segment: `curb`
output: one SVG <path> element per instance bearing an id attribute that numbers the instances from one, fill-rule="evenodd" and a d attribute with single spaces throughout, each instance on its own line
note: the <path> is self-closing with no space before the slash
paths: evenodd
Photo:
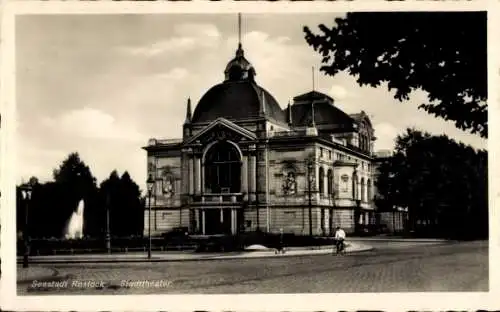
<path id="1" fill-rule="evenodd" d="M 251 259 L 273 258 L 278 257 L 290 257 L 313 256 L 325 255 L 330 253 L 325 252 L 325 253 L 292 254 L 288 253 L 277 255 L 270 251 L 268 255 L 257 256 L 251 257 L 253 256 L 227 255 L 228 256 L 223 255 L 189 258 L 184 259 L 180 258 L 174 259 L 156 258 L 149 259 L 145 258 L 125 259 L 127 258 L 117 259 L 37 259 L 33 259 L 29 262 L 32 264 L 63 264 L 86 263 L 137 263 L 160 262 L 184 262 L 226 260 Z M 373 247 L 366 245 L 358 250 L 346 251 L 348 254 L 368 251 L 373 250 Z M 17 260 L 18 265 L 23 262 L 21 261 Z M 313 249 L 317 251 L 322 249 Z"/>
<path id="2" fill-rule="evenodd" d="M 366 237 L 368 238 L 356 237 L 351 237 L 353 238 L 349 238 L 349 241 L 357 241 L 355 242 L 362 241 L 368 242 L 372 241 L 391 242 L 398 242 L 417 243 L 441 243 L 456 242 L 452 240 L 438 239 L 415 239 L 393 238 L 374 238 Z"/>

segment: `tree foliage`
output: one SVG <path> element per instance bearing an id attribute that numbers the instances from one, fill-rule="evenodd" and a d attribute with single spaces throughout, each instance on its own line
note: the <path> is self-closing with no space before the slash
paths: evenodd
<path id="1" fill-rule="evenodd" d="M 389 90 L 395 90 L 395 98 L 401 101 L 408 100 L 411 92 L 420 88 L 428 93 L 429 102 L 420 104 L 420 108 L 437 117 L 452 121 L 457 128 L 479 134 L 483 137 L 487 137 L 487 21 L 485 12 L 361 12 L 359 13 L 348 13 L 346 17 L 335 19 L 336 26 L 329 28 L 323 24 L 319 25 L 320 34 L 313 33 L 308 27 L 304 27 L 306 42 L 322 55 L 322 64 L 321 71 L 328 75 L 334 76 L 341 71 L 346 71 L 351 75 L 356 77 L 359 85 L 379 86 L 386 82 Z"/>
<path id="2" fill-rule="evenodd" d="M 389 211 L 394 207 L 405 207 L 409 209 L 410 228 L 417 231 L 422 229 L 426 232 L 448 237 L 463 238 L 462 234 L 473 234 L 482 237 L 487 237 L 488 225 L 488 183 L 487 151 L 476 151 L 472 147 L 457 143 L 444 135 L 436 136 L 409 128 L 406 133 L 397 137 L 395 154 L 379 166 L 379 177 L 376 183 L 379 194 L 377 204 L 381 205 L 383 210 Z"/>
<path id="3" fill-rule="evenodd" d="M 110 174 L 109 178 L 102 182 L 100 186 L 101 196 L 101 201 L 108 205 L 110 212 L 110 231 L 113 236 L 118 236 L 141 235 L 143 231 L 144 213 L 143 207 L 140 196 L 141 192 L 138 185 L 132 180 L 128 172 L 124 172 L 120 178 L 116 170 Z"/>
<path id="4" fill-rule="evenodd" d="M 92 174 L 90 168 L 82 161 L 77 153 L 71 153 L 53 172 L 54 181 L 47 182 L 42 184 L 34 177 L 30 179 L 33 186 L 32 198 L 28 207 L 28 224 L 31 237 L 63 237 L 68 222 L 73 212 L 77 209 L 79 200 L 83 199 L 85 204 L 84 209 L 84 235 L 94 237 L 104 237 L 106 228 L 106 205 L 109 204 L 107 194 L 110 194 L 111 202 L 111 215 L 112 235 L 114 229 L 117 235 L 141 235 L 143 228 L 143 211 L 139 188 L 126 172 L 120 178 L 115 170 L 108 179 L 101 184 L 101 188 L 97 187 L 95 178 Z M 20 187 L 17 187 L 17 223 L 18 231 L 24 231 L 25 214 L 27 201 L 23 199 Z"/>

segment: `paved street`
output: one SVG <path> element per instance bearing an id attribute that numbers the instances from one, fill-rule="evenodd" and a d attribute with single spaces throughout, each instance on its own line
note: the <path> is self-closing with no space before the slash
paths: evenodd
<path id="1" fill-rule="evenodd" d="M 39 284 L 32 288 L 34 284 L 29 282 L 18 284 L 18 294 L 120 294 L 167 293 L 281 293 L 308 292 L 393 292 L 416 291 L 488 291 L 488 242 L 480 242 L 429 244 L 386 242 L 368 242 L 375 248 L 371 251 L 349 254 L 345 256 L 319 255 L 288 257 L 258 258 L 227 260 L 145 263 L 60 264 L 41 264 L 36 266 L 56 270 L 60 280 L 59 285 Z M 133 285 L 124 281 L 135 281 Z M 104 286 L 98 285 L 102 281 Z"/>

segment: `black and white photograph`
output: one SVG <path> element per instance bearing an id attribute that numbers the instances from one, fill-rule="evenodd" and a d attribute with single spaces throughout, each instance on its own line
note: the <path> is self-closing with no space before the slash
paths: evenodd
<path id="1" fill-rule="evenodd" d="M 445 292 L 474 293 L 490 291 L 489 244 L 487 11 L 263 12 L 238 10 L 219 12 L 96 14 L 14 14 L 15 82 L 15 125 L 10 127 L 16 164 L 11 169 L 16 185 L 8 189 L 12 201 L 12 257 L 16 251 L 16 292 L 18 297 L 71 295 L 258 294 L 426 293 Z"/>

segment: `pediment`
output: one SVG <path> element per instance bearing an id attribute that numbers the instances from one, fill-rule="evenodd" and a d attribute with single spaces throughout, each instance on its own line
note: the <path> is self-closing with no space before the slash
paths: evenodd
<path id="1" fill-rule="evenodd" d="M 236 142 L 252 141 L 256 139 L 256 135 L 254 133 L 223 118 L 219 118 L 210 124 L 205 128 L 198 133 L 187 141 L 187 145 L 194 142 L 199 142 L 205 144 L 218 140 L 228 140 Z"/>

